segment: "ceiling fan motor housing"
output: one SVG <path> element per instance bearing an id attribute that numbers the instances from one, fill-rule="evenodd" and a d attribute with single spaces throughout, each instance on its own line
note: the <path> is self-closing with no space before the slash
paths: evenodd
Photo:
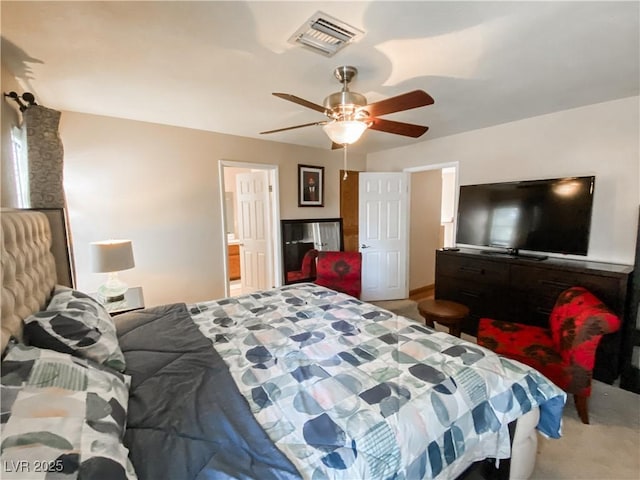
<path id="1" fill-rule="evenodd" d="M 365 96 L 355 92 L 348 91 L 348 85 L 357 73 L 357 68 L 350 66 L 341 66 L 334 69 L 334 75 L 343 85 L 342 91 L 334 93 L 326 97 L 323 103 L 328 115 L 335 120 L 364 120 L 368 115 L 367 111 L 362 110 L 367 104 L 367 100 Z"/>
<path id="2" fill-rule="evenodd" d="M 368 115 L 361 109 L 367 105 L 367 100 L 365 96 L 355 92 L 345 91 L 341 91 L 332 94 L 326 97 L 323 103 L 332 118 L 345 120 L 348 119 L 353 120 L 365 118 Z"/>

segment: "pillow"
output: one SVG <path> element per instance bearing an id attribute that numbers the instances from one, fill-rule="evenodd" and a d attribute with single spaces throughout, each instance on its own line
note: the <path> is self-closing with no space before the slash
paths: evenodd
<path id="1" fill-rule="evenodd" d="M 90 359 L 121 372 L 126 368 L 124 356 L 119 346 L 114 325 L 110 315 L 100 303 L 88 295 L 64 286 L 56 286 L 53 296 L 46 310 L 38 312 L 25 319 L 25 336 L 30 344 L 35 346 Z"/>
<path id="2" fill-rule="evenodd" d="M 122 443 L 126 422 L 130 377 L 111 370 L 88 360 L 53 351 L 18 344 L 10 346 L 1 368 L 1 459 L 3 467 L 2 479 L 17 478 L 43 479 L 47 478 L 84 479 L 137 479 L 128 457 L 128 451 Z"/>

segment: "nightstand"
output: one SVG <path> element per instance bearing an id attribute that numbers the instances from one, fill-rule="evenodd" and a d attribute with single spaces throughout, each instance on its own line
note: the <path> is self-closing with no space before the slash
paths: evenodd
<path id="1" fill-rule="evenodd" d="M 89 294 L 98 300 L 112 316 L 128 312 L 145 308 L 144 302 L 143 291 L 142 287 L 130 287 L 127 291 L 123 300 L 110 302 L 106 302 L 95 293 Z"/>

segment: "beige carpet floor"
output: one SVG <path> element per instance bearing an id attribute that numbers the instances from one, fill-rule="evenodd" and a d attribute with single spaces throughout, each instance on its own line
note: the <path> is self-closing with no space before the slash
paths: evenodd
<path id="1" fill-rule="evenodd" d="M 562 438 L 555 440 L 539 436 L 536 466 L 531 478 L 533 480 L 609 480 L 640 479 L 640 395 L 594 380 L 589 406 L 590 425 L 582 424 L 577 415 L 572 397 L 569 397 L 563 413 L 563 433 Z M 417 303 L 410 300 L 396 300 L 383 302 L 372 302 L 399 315 L 424 322 L 417 309 Z M 475 342 L 475 337 L 463 334 L 464 339 Z"/>

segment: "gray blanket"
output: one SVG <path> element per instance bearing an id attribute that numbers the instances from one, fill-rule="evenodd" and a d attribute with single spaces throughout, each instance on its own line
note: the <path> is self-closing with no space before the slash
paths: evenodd
<path id="1" fill-rule="evenodd" d="M 126 373 L 132 377 L 125 444 L 130 451 L 131 460 L 140 479 L 163 479 L 180 480 L 224 478 L 281 479 L 300 478 L 295 468 L 283 454 L 276 448 L 252 415 L 245 399 L 239 392 L 223 360 L 193 322 L 184 304 L 173 304 L 118 316 L 115 320 L 121 347 L 124 353 L 127 365 Z"/>

